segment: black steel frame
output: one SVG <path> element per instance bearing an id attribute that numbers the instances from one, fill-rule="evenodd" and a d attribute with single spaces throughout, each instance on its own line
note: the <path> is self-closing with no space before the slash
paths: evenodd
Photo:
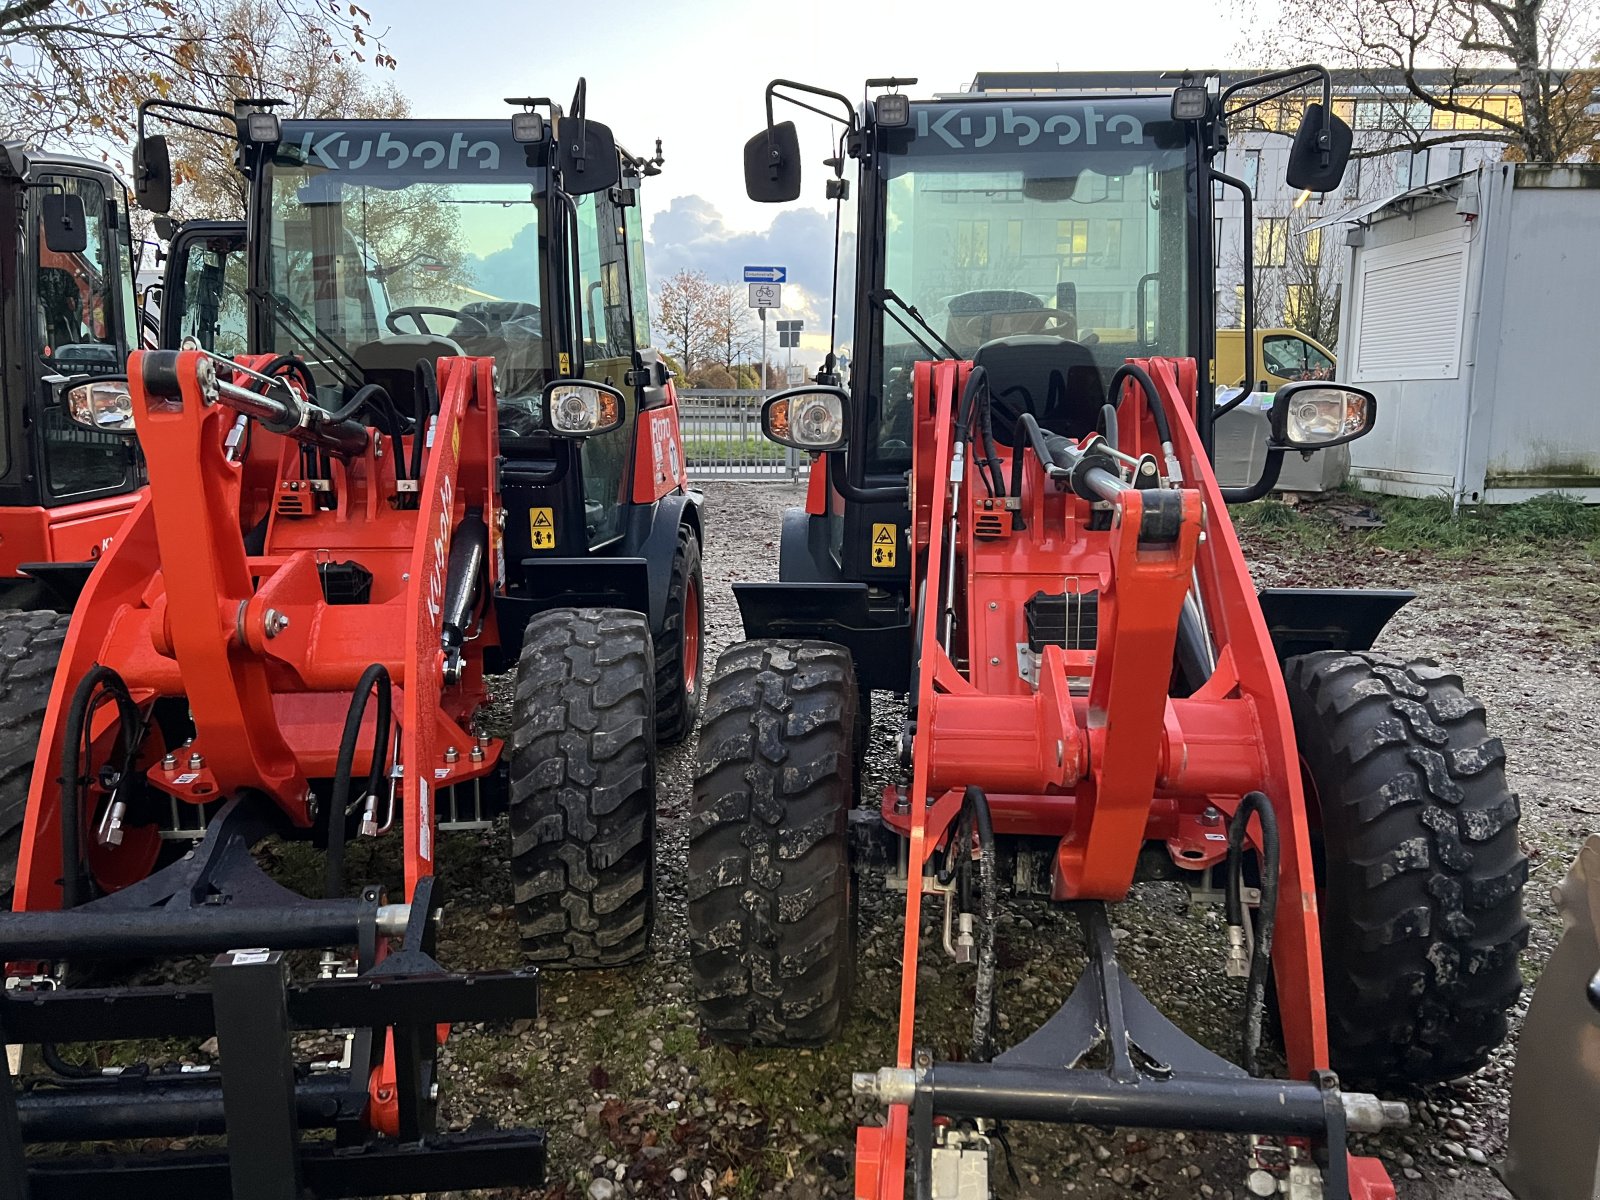
<path id="1" fill-rule="evenodd" d="M 347 900 L 309 901 L 267 878 L 250 854 L 251 846 L 272 827 L 261 800 L 234 799 L 223 807 L 192 854 L 126 890 L 67 911 L 0 915 L 0 961 L 62 959 L 75 965 L 143 957 L 215 953 L 208 986 L 58 987 L 25 981 L 0 993 L 0 1042 L 44 1045 L 136 1038 L 216 1036 L 219 1068 L 63 1070 L 17 1084 L 0 1058 L 0 1200 L 82 1195 L 104 1185 L 110 1172 L 124 1197 L 233 1197 L 244 1200 L 373 1195 L 543 1183 L 545 1139 L 540 1129 L 441 1136 L 436 1130 L 438 1025 L 529 1018 L 538 1012 L 538 971 L 532 968 L 464 975 L 447 972 L 433 957 L 440 894 L 432 877 L 417 882 L 398 947 L 382 956 L 378 888 Z M 27 1155 L 29 1144 L 225 1134 L 226 1149 L 71 1157 Z M 355 976 L 292 983 L 286 950 L 354 946 Z M 369 1129 L 369 1080 L 392 1046 L 398 1138 L 379 1138 Z M 294 1061 L 292 1036 L 304 1030 L 351 1030 L 347 1062 L 316 1069 Z M 333 1137 L 307 1139 L 310 1130 L 332 1130 Z"/>

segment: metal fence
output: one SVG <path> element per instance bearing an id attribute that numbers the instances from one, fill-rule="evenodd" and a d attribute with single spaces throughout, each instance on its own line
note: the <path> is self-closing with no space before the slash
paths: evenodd
<path id="1" fill-rule="evenodd" d="M 798 477 L 803 455 L 766 439 L 760 427 L 761 404 L 768 394 L 757 390 L 684 389 L 678 395 L 681 438 L 687 471 L 696 478 L 751 479 L 755 478 L 788 479 Z"/>

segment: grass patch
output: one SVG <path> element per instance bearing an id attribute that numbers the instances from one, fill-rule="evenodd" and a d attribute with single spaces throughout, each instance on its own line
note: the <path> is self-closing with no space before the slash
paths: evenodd
<path id="1" fill-rule="evenodd" d="M 1270 541 L 1292 541 L 1314 549 L 1336 544 L 1381 548 L 1397 552 L 1421 551 L 1447 556 L 1467 556 L 1491 549 L 1504 556 L 1565 543 L 1590 557 L 1600 557 L 1600 508 L 1561 493 L 1548 493 L 1515 505 L 1454 509 L 1446 497 L 1413 498 L 1383 495 L 1345 488 L 1294 506 L 1269 498 L 1233 510 L 1235 527 Z M 1347 527 L 1345 517 L 1358 514 L 1374 516 L 1383 523 L 1374 528 Z"/>

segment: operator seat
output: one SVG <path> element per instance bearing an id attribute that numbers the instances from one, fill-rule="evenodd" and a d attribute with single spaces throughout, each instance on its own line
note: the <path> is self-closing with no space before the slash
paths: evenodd
<path id="1" fill-rule="evenodd" d="M 1072 311 L 1061 307 L 1047 308 L 1039 297 L 1029 292 L 1000 289 L 989 289 L 964 293 L 951 297 L 947 302 L 948 320 L 945 337 L 951 346 L 965 354 L 990 341 L 1008 337 L 1047 334 L 1069 339 L 1076 338 L 1076 323 Z"/>
<path id="2" fill-rule="evenodd" d="M 1090 350 L 1078 342 L 1047 335 L 1024 335 L 994 339 L 980 346 L 973 356 L 974 366 L 986 368 L 992 407 L 992 422 L 997 441 L 1006 448 L 1014 444 L 1015 422 L 1023 412 L 1032 413 L 1045 430 L 1076 439 L 1095 431 L 1106 396 L 1105 382 Z"/>
<path id="3" fill-rule="evenodd" d="M 410 334 L 385 337 L 359 346 L 352 352 L 366 382 L 380 385 L 385 389 L 398 410 L 405 417 L 414 418 L 418 415 L 415 391 L 415 369 L 419 359 L 435 363 L 440 357 L 461 355 L 463 351 L 459 343 L 450 338 L 435 334 Z"/>

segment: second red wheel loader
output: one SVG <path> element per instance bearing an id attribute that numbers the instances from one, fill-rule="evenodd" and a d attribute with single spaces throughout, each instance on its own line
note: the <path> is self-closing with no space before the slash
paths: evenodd
<path id="1" fill-rule="evenodd" d="M 723 654 L 708 691 L 690 845 L 691 964 L 703 1024 L 716 1039 L 758 1045 L 815 1045 L 834 1035 L 847 1015 L 855 970 L 851 811 L 870 689 L 906 696 L 898 779 L 863 818 L 887 831 L 905 908 L 895 1060 L 854 1082 L 884 1115 L 856 1131 L 855 1196 L 872 1200 L 983 1198 L 1000 1123 L 1030 1121 L 1248 1133 L 1243 1175 L 1253 1195 L 1379 1200 L 1396 1194 L 1379 1160 L 1350 1154 L 1347 1135 L 1405 1122 L 1406 1106 L 1344 1085 L 1429 1082 L 1475 1069 L 1503 1036 L 1526 928 L 1519 899 L 1526 873 L 1500 747 L 1455 674 L 1369 651 L 1404 592 L 1255 590 L 1226 506 L 1266 494 L 1285 455 L 1357 439 L 1380 417 L 1372 395 L 1340 384 L 1292 383 L 1277 393 L 1267 474 L 1250 489 L 1220 489 L 1210 463 L 1213 399 L 1202 386 L 1212 349 L 1212 188 L 1229 188 L 1250 189 L 1211 167 L 1237 111 L 1321 83 L 1320 103 L 1305 104 L 1287 168 L 1293 187 L 1336 189 L 1351 136 L 1330 110 L 1327 72 L 1312 68 L 1232 83 L 1185 77 L 1079 95 L 972 95 L 916 102 L 894 89 L 863 103 L 783 80 L 768 87 L 768 127 L 746 146 L 746 187 L 756 200 L 792 199 L 800 187 L 795 126 L 771 119 L 776 97 L 840 116 L 830 195 L 843 202 L 845 157 L 860 162 L 856 321 L 850 387 L 832 374 L 769 401 L 763 420 L 772 438 L 816 454 L 805 509 L 785 516 L 780 582 L 736 587 L 749 640 Z M 1119 963 L 1106 909 L 1142 879 L 1174 880 L 1224 904 L 1230 937 L 1217 966 L 1246 979 L 1238 1047 L 1199 1044 L 1146 998 Z M 1088 967 L 1058 1012 L 1034 1031 L 996 1038 L 1000 897 L 1066 905 L 1082 926 Z M 963 1052 L 928 1041 L 917 966 L 941 948 L 973 971 L 972 1038 Z M 1275 993 L 1285 1069 L 1278 1075 L 1262 1048 L 1269 985 Z"/>

